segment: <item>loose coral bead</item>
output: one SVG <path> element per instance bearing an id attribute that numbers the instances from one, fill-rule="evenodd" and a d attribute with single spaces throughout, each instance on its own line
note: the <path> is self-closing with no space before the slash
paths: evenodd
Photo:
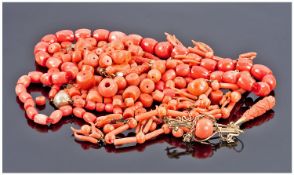
<path id="1" fill-rule="evenodd" d="M 178 64 L 178 60 L 172 59 L 167 59 L 166 62 L 166 68 L 169 69 L 175 69 Z"/>
<path id="2" fill-rule="evenodd" d="M 173 49 L 173 46 L 168 42 L 160 42 L 158 43 L 157 43 L 154 49 L 155 54 L 159 57 L 163 59 L 165 59 L 169 58 Z"/>
<path id="3" fill-rule="evenodd" d="M 84 29 L 79 29 L 75 31 L 75 36 L 77 39 L 82 38 L 87 38 L 91 37 L 91 30 L 87 29 L 82 28 Z"/>
<path id="4" fill-rule="evenodd" d="M 145 93 L 149 93 L 153 92 L 154 88 L 155 90 L 155 85 L 153 81 L 151 79 L 145 78 L 147 79 L 142 80 L 140 84 L 140 88 L 141 92 Z"/>
<path id="5" fill-rule="evenodd" d="M 57 41 L 60 42 L 69 41 L 73 41 L 74 39 L 74 35 L 73 31 L 69 30 L 63 30 L 56 32 Z"/>
<path id="6" fill-rule="evenodd" d="M 91 89 L 88 93 L 86 99 L 87 101 L 91 101 L 97 103 L 101 103 L 103 100 L 102 96 L 99 94 L 98 90 L 94 89 Z"/>
<path id="7" fill-rule="evenodd" d="M 76 82 L 80 88 L 85 90 L 89 89 L 95 85 L 95 79 L 93 74 L 89 71 L 82 71 L 78 73 L 76 77 Z"/>
<path id="8" fill-rule="evenodd" d="M 45 105 L 46 104 L 46 100 L 45 96 L 39 96 L 35 98 L 36 104 L 40 106 Z"/>
<path id="9" fill-rule="evenodd" d="M 237 71 L 227 71 L 223 74 L 222 78 L 222 82 L 236 84 L 240 76 L 240 73 Z"/>
<path id="10" fill-rule="evenodd" d="M 197 96 L 202 94 L 206 92 L 207 91 L 209 86 L 208 85 L 208 84 L 205 79 L 201 78 L 197 79 L 196 79 L 189 83 L 188 86 L 187 90 L 192 94 Z"/>
<path id="11" fill-rule="evenodd" d="M 75 79 L 79 71 L 79 70 L 76 64 L 75 64 L 71 62 L 66 62 L 61 65 L 61 69 L 62 71 L 67 73 L 69 76 L 68 78 L 71 79 Z"/>
<path id="12" fill-rule="evenodd" d="M 108 39 L 109 43 L 110 42 L 117 40 L 121 40 L 125 37 L 128 36 L 124 33 L 119 31 L 113 31 L 111 32 L 110 33 Z"/>
<path id="13" fill-rule="evenodd" d="M 167 80 L 165 84 L 165 88 L 175 88 L 175 82 L 172 80 Z"/>
<path id="14" fill-rule="evenodd" d="M 162 91 L 165 87 L 165 82 L 164 82 L 161 80 L 155 84 L 155 89 L 160 90 Z"/>
<path id="15" fill-rule="evenodd" d="M 98 89 L 99 93 L 104 97 L 112 97 L 116 94 L 118 90 L 118 86 L 117 85 L 114 81 L 115 80 L 108 78 L 103 79 L 100 83 L 99 82 Z"/>
<path id="16" fill-rule="evenodd" d="M 111 55 L 112 61 L 116 64 L 121 64 L 125 62 L 128 62 L 131 58 L 131 53 L 129 51 L 121 50 L 116 50 L 112 52 Z"/>
<path id="17" fill-rule="evenodd" d="M 142 49 L 146 52 L 148 52 L 152 54 L 154 53 L 154 49 L 157 43 L 158 43 L 155 39 L 151 38 L 146 38 L 142 39 L 142 40 L 140 45 Z"/>
<path id="18" fill-rule="evenodd" d="M 220 90 L 214 90 L 216 91 L 212 91 L 209 96 L 210 100 L 211 100 L 212 104 L 219 104 L 219 103 L 223 96 L 223 92 Z"/>
<path id="19" fill-rule="evenodd" d="M 82 52 L 78 50 L 76 50 L 72 52 L 72 61 L 74 62 L 78 62 L 82 60 Z"/>
<path id="20" fill-rule="evenodd" d="M 269 74 L 265 75 L 262 79 L 262 83 L 263 82 L 267 83 L 270 87 L 271 90 L 275 89 L 276 85 L 276 80 L 275 76 L 271 74 Z"/>
<path id="21" fill-rule="evenodd" d="M 108 39 L 109 34 L 110 32 L 108 30 L 104 29 L 98 29 L 93 32 L 93 37 L 98 41 L 107 41 Z"/>
<path id="22" fill-rule="evenodd" d="M 204 118 L 200 118 L 202 119 L 199 119 L 196 125 L 195 134 L 196 137 L 200 139 L 205 139 L 212 135 L 213 133 L 213 123 L 210 119 Z"/>

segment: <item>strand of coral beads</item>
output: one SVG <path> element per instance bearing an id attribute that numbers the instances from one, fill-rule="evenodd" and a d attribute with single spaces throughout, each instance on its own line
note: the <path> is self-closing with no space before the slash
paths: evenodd
<path id="1" fill-rule="evenodd" d="M 106 135 L 104 140 L 108 143 L 120 144 L 136 141 L 140 143 L 164 133 L 169 133 L 171 128 L 164 124 L 163 117 L 167 116 L 171 117 L 193 113 L 192 117 L 203 113 L 216 119 L 228 117 L 235 104 L 239 101 L 241 94 L 247 91 L 252 92 L 259 96 L 266 96 L 276 87 L 276 79 L 269 68 L 260 64 L 252 64 L 257 53 L 251 52 L 239 55 L 238 59 L 222 58 L 215 55 L 213 50 L 207 44 L 193 41 L 194 47 L 185 47 L 175 36 L 166 33 L 167 41 L 159 42 L 152 38 L 145 38 L 136 34 L 127 35 L 123 32 L 98 29 L 92 32 L 88 29 L 79 29 L 74 32 L 70 30 L 64 30 L 51 34 L 46 35 L 36 44 L 34 51 L 36 63 L 40 66 L 48 68 L 47 72 L 33 71 L 19 78 L 15 90 L 17 95 L 24 106 L 28 118 L 41 125 L 55 124 L 59 122 L 63 116 L 67 116 L 72 114 L 90 124 L 95 123 L 96 129 L 101 128 Z M 48 116 L 38 113 L 35 106 L 36 102 L 26 90 L 31 83 L 39 83 L 51 87 L 49 98 L 58 109 L 53 112 Z M 212 119 L 204 118 L 197 123 L 195 134 L 199 138 L 207 138 L 213 131 Z M 126 130 L 136 128 L 137 137 L 120 140 L 115 139 L 115 135 Z M 95 136 L 91 137 L 85 132 L 75 132 L 75 136 L 81 140 L 95 142 Z M 176 137 L 180 137 L 189 131 L 184 128 L 178 128 L 171 133 Z M 162 105 L 158 109 L 146 113 L 147 109 L 151 107 L 154 102 L 158 102 Z M 90 112 L 95 110 L 99 112 L 105 111 L 112 114 L 98 117 Z M 225 93 L 221 90 L 228 88 L 229 92 Z"/>

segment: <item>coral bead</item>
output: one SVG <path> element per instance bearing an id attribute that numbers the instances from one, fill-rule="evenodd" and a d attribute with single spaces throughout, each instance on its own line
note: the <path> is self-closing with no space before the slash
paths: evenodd
<path id="1" fill-rule="evenodd" d="M 34 50 L 34 54 L 35 54 L 40 51 L 46 52 L 49 45 L 47 42 L 39 42 L 35 45 Z"/>
<path id="2" fill-rule="evenodd" d="M 211 120 L 206 118 L 201 118 L 203 119 L 199 119 L 196 125 L 195 134 L 196 137 L 200 139 L 205 139 L 212 135 L 213 133 L 213 122 Z"/>
<path id="3" fill-rule="evenodd" d="M 116 83 L 113 79 L 107 78 L 104 79 L 99 83 L 98 90 L 100 94 L 104 97 L 114 97 L 112 96 L 116 95 L 117 91 L 118 91 L 118 87 Z"/>
<path id="4" fill-rule="evenodd" d="M 233 70 L 235 69 L 235 65 L 232 59 L 226 58 L 227 59 L 223 59 L 218 61 L 218 65 L 217 66 L 218 70 L 226 72 L 225 71 Z"/>
<path id="5" fill-rule="evenodd" d="M 155 89 L 155 85 L 153 81 L 150 79 L 145 79 L 143 80 L 142 80 L 140 84 L 140 88 L 141 92 L 146 93 L 150 93 Z"/>
<path id="6" fill-rule="evenodd" d="M 177 76 L 179 76 L 184 77 L 188 75 L 190 71 L 190 68 L 188 64 L 180 64 L 176 66 L 176 72 Z"/>
<path id="7" fill-rule="evenodd" d="M 244 72 L 240 72 L 240 74 L 239 78 L 237 82 L 237 85 L 243 89 L 248 90 L 246 91 L 251 91 L 252 89 L 252 87 L 255 82 L 255 80 L 253 79 L 248 71 L 242 71 Z"/>
<path id="8" fill-rule="evenodd" d="M 125 37 L 128 36 L 124 33 L 119 31 L 113 31 L 111 32 L 110 33 L 108 39 L 109 43 L 110 42 L 117 40 L 121 40 Z"/>
<path id="9" fill-rule="evenodd" d="M 75 107 L 73 110 L 73 113 L 76 117 L 81 118 L 82 118 L 84 114 L 86 111 L 85 109 L 79 107 Z"/>
<path id="10" fill-rule="evenodd" d="M 262 80 L 262 82 L 264 82 L 268 84 L 270 86 L 271 90 L 275 89 L 276 85 L 276 80 L 275 76 L 271 74 L 268 74 L 264 76 Z"/>
<path id="11" fill-rule="evenodd" d="M 59 59 L 55 57 L 49 57 L 47 61 L 46 62 L 46 67 L 50 69 L 51 68 L 58 68 L 62 63 L 63 62 Z"/>
<path id="12" fill-rule="evenodd" d="M 93 67 L 97 67 L 99 63 L 99 57 L 94 53 L 89 53 L 84 59 L 84 64 L 89 65 Z"/>
<path id="13" fill-rule="evenodd" d="M 272 74 L 272 71 L 266 66 L 260 64 L 257 64 L 253 65 L 251 69 L 251 73 L 254 77 L 255 78 L 259 80 L 262 80 L 263 77 L 268 74 Z"/>
<path id="14" fill-rule="evenodd" d="M 49 117 L 51 120 L 52 118 L 52 122 L 50 123 L 54 124 L 58 123 L 62 118 L 63 113 L 62 112 L 61 110 L 55 110 L 54 113 L 53 111 Z"/>
<path id="15" fill-rule="evenodd" d="M 237 81 L 240 75 L 239 72 L 235 71 L 227 71 L 223 74 L 222 79 L 222 81 L 226 83 L 230 83 L 235 84 Z"/>
<path id="16" fill-rule="evenodd" d="M 126 80 L 128 85 L 135 85 L 135 86 L 139 85 L 140 81 L 139 75 L 136 73 L 132 73 L 128 74 L 125 78 Z"/>
<path id="17" fill-rule="evenodd" d="M 77 39 L 82 38 L 87 38 L 91 37 L 91 30 L 87 29 L 79 29 L 75 31 L 75 36 Z"/>
<path id="18" fill-rule="evenodd" d="M 161 79 L 165 82 L 169 80 L 173 80 L 176 76 L 176 73 L 174 69 L 170 69 L 168 70 L 163 74 Z"/>
<path id="19" fill-rule="evenodd" d="M 72 106 L 68 105 L 64 105 L 66 106 L 62 106 L 58 109 L 61 111 L 62 111 L 62 115 L 64 116 L 68 116 L 72 114 L 73 108 L 72 110 Z"/>
<path id="20" fill-rule="evenodd" d="M 205 58 L 201 60 L 200 66 L 201 66 L 205 68 L 210 71 L 214 71 L 216 67 L 217 63 L 215 60 L 211 59 L 210 59 Z"/>
<path id="21" fill-rule="evenodd" d="M 57 41 L 60 42 L 69 41 L 73 41 L 74 39 L 74 35 L 73 31 L 69 30 L 63 30 L 56 32 Z"/>
<path id="22" fill-rule="evenodd" d="M 162 75 L 164 72 L 165 74 L 166 66 L 166 62 L 162 60 L 157 60 L 155 61 L 154 61 L 153 65 L 152 63 L 151 69 L 156 69 L 160 71 Z"/>
<path id="23" fill-rule="evenodd" d="M 148 73 L 147 77 L 152 80 L 152 81 L 156 83 L 156 82 L 160 81 L 161 77 L 161 72 L 159 70 L 155 69 L 151 69 Z"/>
<path id="24" fill-rule="evenodd" d="M 87 71 L 82 71 L 77 74 L 76 81 L 78 85 L 80 88 L 85 90 L 89 89 L 94 86 L 95 82 L 95 78 L 93 74 L 91 72 Z"/>
<path id="25" fill-rule="evenodd" d="M 35 60 L 38 64 L 42 66 L 46 66 L 46 63 L 48 59 L 50 56 L 47 52 L 41 51 L 40 51 L 36 53 L 35 56 Z"/>
<path id="26" fill-rule="evenodd" d="M 255 83 L 254 83 L 252 87 L 252 91 L 255 95 L 260 96 L 267 96 L 271 91 L 270 87 L 267 83 L 263 82 L 257 82 Z"/>
<path id="27" fill-rule="evenodd" d="M 98 41 L 107 41 L 108 39 L 109 34 L 110 32 L 108 30 L 104 29 L 98 29 L 93 32 L 93 37 Z"/>
<path id="28" fill-rule="evenodd" d="M 140 46 L 141 46 L 142 49 L 146 52 L 153 53 L 154 51 L 155 45 L 158 43 L 155 39 L 151 38 L 144 38 L 141 42 Z"/>
<path id="29" fill-rule="evenodd" d="M 206 92 L 207 91 L 209 87 L 208 84 L 205 79 L 201 78 L 194 80 L 188 84 L 188 89 L 187 87 L 188 92 L 192 94 L 197 96 L 202 94 Z"/>
<path id="30" fill-rule="evenodd" d="M 114 79 L 114 81 L 115 81 L 117 85 L 119 90 L 125 89 L 126 85 L 127 87 L 127 82 L 125 78 L 120 76 L 116 76 Z"/>
<path id="31" fill-rule="evenodd" d="M 41 41 L 46 42 L 50 44 L 56 42 L 57 42 L 57 37 L 53 34 L 48 34 L 44 36 L 43 36 L 41 40 Z"/>
<path id="32" fill-rule="evenodd" d="M 179 128 L 177 130 L 173 129 L 172 132 L 173 136 L 178 138 L 183 136 L 183 133 L 184 135 L 183 129 Z"/>
<path id="33" fill-rule="evenodd" d="M 203 78 L 208 79 L 209 75 L 209 71 L 205 68 L 200 66 L 192 66 L 191 71 L 191 72 L 190 76 L 195 79 L 199 78 Z"/>
<path id="34" fill-rule="evenodd" d="M 236 64 L 236 69 L 240 71 L 250 71 L 252 66 L 253 65 L 252 60 L 246 59 L 239 59 Z"/>
<path id="35" fill-rule="evenodd" d="M 39 96 L 35 98 L 36 104 L 42 106 L 40 105 L 45 105 L 46 104 L 46 100 L 45 96 Z"/>
<path id="36" fill-rule="evenodd" d="M 210 80 L 216 80 L 220 82 L 222 81 L 222 79 L 224 72 L 222 71 L 215 71 L 211 73 L 210 76 Z"/>
<path id="37" fill-rule="evenodd" d="M 170 57 L 173 47 L 169 42 L 161 42 L 157 43 L 157 44 L 154 49 L 155 54 L 159 57 L 163 59 L 166 59 Z"/>

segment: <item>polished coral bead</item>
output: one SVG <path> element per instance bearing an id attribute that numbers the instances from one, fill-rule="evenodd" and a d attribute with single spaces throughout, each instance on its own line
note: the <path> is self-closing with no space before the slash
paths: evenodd
<path id="1" fill-rule="evenodd" d="M 29 107 L 35 107 L 35 103 L 33 99 L 27 99 L 24 104 L 24 108 L 25 110 Z"/>
<path id="2" fill-rule="evenodd" d="M 97 117 L 93 114 L 89 112 L 85 112 L 83 116 L 83 118 L 86 122 L 90 123 L 91 122 L 95 122 L 95 121 Z"/>
<path id="3" fill-rule="evenodd" d="M 32 71 L 28 73 L 28 75 L 30 78 L 32 83 L 39 83 L 40 81 L 40 79 L 43 74 L 42 72 L 38 71 Z"/>
<path id="4" fill-rule="evenodd" d="M 53 53 L 55 53 L 61 51 L 61 45 L 58 43 L 53 43 L 49 45 L 47 49 L 48 49 L 48 52 L 52 54 Z"/>
<path id="5" fill-rule="evenodd" d="M 118 87 L 114 80 L 109 78 L 106 78 L 104 79 L 99 83 L 98 88 L 99 93 L 104 97 L 112 97 L 117 93 L 118 89 Z"/>
<path id="6" fill-rule="evenodd" d="M 73 106 L 67 105 L 63 106 L 62 105 L 59 109 L 61 112 L 62 110 L 62 115 L 65 116 L 71 115 L 73 110 L 72 107 Z"/>
<path id="7" fill-rule="evenodd" d="M 168 70 L 163 74 L 161 79 L 165 82 L 168 80 L 172 80 L 176 77 L 176 73 L 174 69 L 170 69 Z"/>
<path id="8" fill-rule="evenodd" d="M 218 65 L 217 66 L 218 70 L 226 72 L 225 71 L 233 70 L 235 69 L 235 65 L 232 59 L 226 58 L 227 59 L 223 59 L 218 61 Z"/>
<path id="9" fill-rule="evenodd" d="M 76 64 L 75 64 L 71 62 L 66 62 L 61 65 L 61 70 L 64 72 L 66 72 L 71 76 L 68 78 L 72 79 L 76 78 L 77 74 L 78 74 L 79 70 Z"/>
<path id="10" fill-rule="evenodd" d="M 194 80 L 188 84 L 188 88 L 187 89 L 189 92 L 190 93 L 194 95 L 197 95 L 198 96 L 206 92 L 207 91 L 209 86 L 208 85 L 208 84 L 205 79 L 201 78 L 199 78 Z"/>
<path id="11" fill-rule="evenodd" d="M 110 42 L 117 40 L 121 40 L 125 37 L 128 36 L 124 33 L 119 31 L 113 31 L 111 32 L 110 33 L 108 39 L 109 43 Z"/>
<path id="12" fill-rule="evenodd" d="M 209 75 L 209 71 L 205 68 L 200 66 L 192 66 L 191 70 L 191 74 L 190 75 L 193 79 L 202 78 L 208 79 Z"/>
<path id="13" fill-rule="evenodd" d="M 72 98 L 73 102 L 73 106 L 76 107 L 80 107 L 81 108 L 85 106 L 86 102 L 81 96 L 75 95 L 77 96 L 73 96 Z"/>
<path id="14" fill-rule="evenodd" d="M 75 36 L 77 39 L 82 38 L 87 38 L 91 37 L 91 30 L 87 29 L 79 29 L 75 31 Z"/>
<path id="15" fill-rule="evenodd" d="M 254 77 L 255 78 L 259 80 L 262 80 L 263 77 L 268 74 L 272 74 L 272 72 L 267 66 L 259 64 L 254 64 L 256 65 L 253 65 L 251 69 L 251 73 Z"/>
<path id="16" fill-rule="evenodd" d="M 127 37 L 128 40 L 133 41 L 131 42 L 135 45 L 140 45 L 141 41 L 142 41 L 143 37 L 137 34 L 129 34 Z"/>
<path id="17" fill-rule="evenodd" d="M 56 32 L 56 35 L 58 42 L 71 41 L 75 40 L 74 39 L 74 35 L 73 31 L 69 30 L 63 30 Z"/>
<path id="18" fill-rule="evenodd" d="M 59 59 L 55 57 L 49 57 L 47 61 L 46 62 L 46 67 L 50 69 L 51 68 L 58 68 L 62 63 L 63 62 Z"/>
<path id="19" fill-rule="evenodd" d="M 139 85 L 140 81 L 139 75 L 136 73 L 132 73 L 128 74 L 125 78 L 126 80 L 128 85 L 135 85 L 135 86 Z"/>
<path id="20" fill-rule="evenodd" d="M 105 108 L 105 104 L 103 103 L 96 103 L 96 111 L 101 112 L 103 112 Z"/>
<path id="21" fill-rule="evenodd" d="M 171 54 L 173 47 L 169 42 L 161 42 L 157 43 L 157 44 L 154 49 L 155 54 L 159 57 L 163 59 L 166 59 L 170 57 L 171 55 Z"/>
<path id="22" fill-rule="evenodd" d="M 144 38 L 141 42 L 140 46 L 141 46 L 142 49 L 146 52 L 153 53 L 154 51 L 155 45 L 158 43 L 155 39 L 151 38 Z"/>
<path id="23" fill-rule="evenodd" d="M 108 30 L 104 29 L 98 29 L 93 32 L 93 37 L 98 41 L 107 41 L 108 39 L 109 34 L 110 32 Z"/>
<path id="24" fill-rule="evenodd" d="M 213 123 L 210 119 L 204 118 L 200 118 L 202 119 L 199 119 L 196 125 L 195 134 L 196 137 L 200 139 L 205 139 L 212 135 L 213 133 Z"/>
<path id="25" fill-rule="evenodd" d="M 32 99 L 32 96 L 28 93 L 25 91 L 21 93 L 20 93 L 18 97 L 19 97 L 19 100 L 23 103 L 25 103 L 26 100 L 31 99 Z"/>
<path id="26" fill-rule="evenodd" d="M 85 109 L 86 108 L 88 110 L 95 110 L 96 106 L 95 102 L 91 101 L 86 101 Z"/>
<path id="27" fill-rule="evenodd" d="M 62 112 L 61 110 L 55 110 L 54 113 L 53 111 L 49 117 L 51 120 L 52 118 L 52 122 L 50 123 L 54 124 L 58 123 L 62 118 L 63 113 Z"/>
<path id="28" fill-rule="evenodd" d="M 91 53 L 87 54 L 84 58 L 84 64 L 89 65 L 93 67 L 97 67 L 99 63 L 99 57 L 94 53 Z"/>
<path id="29" fill-rule="evenodd" d="M 35 54 L 40 51 L 47 52 L 47 49 L 49 45 L 47 42 L 41 42 L 43 41 L 39 42 L 35 45 L 34 50 L 34 54 Z"/>
<path id="30" fill-rule="evenodd" d="M 52 83 L 56 85 L 60 85 L 59 86 L 64 84 L 68 82 L 68 74 L 65 72 L 54 72 L 56 73 L 52 73 L 51 79 L 52 77 Z"/>
<path id="31" fill-rule="evenodd" d="M 127 82 L 125 78 L 120 76 L 116 76 L 114 79 L 115 82 L 117 83 L 119 91 L 120 90 L 125 89 L 127 85 Z"/>
<path id="32" fill-rule="evenodd" d="M 188 75 L 190 71 L 190 68 L 188 64 L 180 64 L 176 66 L 176 74 L 179 76 L 183 77 Z"/>
<path id="33" fill-rule="evenodd" d="M 113 111 L 113 104 L 111 103 L 107 103 L 109 104 L 105 104 L 105 111 L 109 113 L 112 113 Z"/>
<path id="34" fill-rule="evenodd" d="M 20 93 L 25 92 L 26 92 L 26 87 L 22 84 L 17 84 L 15 88 L 16 95 L 19 96 Z"/>
<path id="35" fill-rule="evenodd" d="M 151 69 L 148 73 L 147 77 L 152 80 L 152 81 L 156 83 L 156 82 L 160 81 L 161 77 L 161 72 L 159 70 L 155 69 Z"/>
<path id="36" fill-rule="evenodd" d="M 46 100 L 45 96 L 39 96 L 35 98 L 36 104 L 40 106 L 45 105 L 46 104 Z"/>
<path id="37" fill-rule="evenodd" d="M 35 109 L 37 108 L 35 108 L 31 106 L 26 109 L 26 113 L 29 119 L 34 120 L 35 115 L 39 114 L 37 113 L 39 112 Z"/>
<path id="38" fill-rule="evenodd" d="M 35 60 L 38 64 L 42 66 L 46 66 L 47 59 L 51 56 L 46 52 L 42 51 L 40 51 L 36 53 L 35 56 Z"/>
<path id="39" fill-rule="evenodd" d="M 18 79 L 17 84 L 22 84 L 23 85 L 27 88 L 30 84 L 31 83 L 31 79 L 28 75 L 24 75 L 22 76 Z"/>
<path id="40" fill-rule="evenodd" d="M 153 81 L 151 79 L 145 78 L 147 79 L 142 80 L 140 84 L 140 88 L 141 92 L 149 94 L 148 93 L 154 92 L 152 91 L 155 89 L 155 85 Z"/>
<path id="41" fill-rule="evenodd" d="M 217 63 L 216 61 L 212 59 L 205 58 L 201 60 L 200 66 L 204 67 L 205 68 L 210 71 L 214 71 L 216 67 Z"/>
<path id="42" fill-rule="evenodd" d="M 85 109 L 79 107 L 75 107 L 73 110 L 73 113 L 76 117 L 81 118 L 82 118 L 84 114 L 86 111 Z"/>
<path id="43" fill-rule="evenodd" d="M 46 42 L 50 44 L 56 42 L 57 42 L 57 38 L 56 35 L 52 34 L 48 34 L 44 36 L 43 36 L 41 40 L 41 41 Z"/>
<path id="44" fill-rule="evenodd" d="M 89 89 L 95 85 L 95 78 L 93 74 L 91 72 L 87 71 L 82 71 L 78 73 L 76 77 L 76 82 L 81 89 L 85 89 L 85 90 Z"/>

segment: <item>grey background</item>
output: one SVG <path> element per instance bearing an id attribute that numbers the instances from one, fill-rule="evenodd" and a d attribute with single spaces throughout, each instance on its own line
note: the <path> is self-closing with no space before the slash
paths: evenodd
<path id="1" fill-rule="evenodd" d="M 123 4 L 111 3 L 107 4 L 91 3 L 25 3 L 3 3 L 3 10 L 3 134 L 3 172 L 10 172 L 291 172 L 291 166 L 291 27 L 291 3 L 285 3 L 184 3 L 180 4 L 176 3 L 164 4 L 160 3 L 140 4 L 127 3 Z M 164 39 L 164 32 L 175 33 L 187 46 L 192 38 L 205 42 L 214 48 L 217 55 L 229 57 L 235 57 L 240 53 L 248 51 L 258 51 L 257 63 L 264 63 L 272 69 L 278 79 L 278 86 L 275 92 L 277 99 L 274 118 L 261 126 L 252 128 L 240 137 L 246 146 L 240 154 L 225 148 L 217 150 L 212 157 L 206 159 L 196 159 L 191 156 L 185 156 L 179 159 L 169 159 L 164 149 L 169 145 L 164 142 L 146 146 L 144 151 L 132 151 L 125 153 L 108 153 L 105 148 L 84 150 L 71 136 L 69 127 L 76 124 L 70 120 L 58 129 L 39 128 L 33 125 L 28 125 L 24 112 L 18 104 L 14 92 L 15 84 L 19 76 L 35 69 L 33 53 L 33 48 L 43 35 L 63 29 L 77 29 L 80 28 L 106 28 L 110 30 L 120 30 L 127 33 L 137 33 L 147 37 L 153 37 L 160 41 Z M 53 109 L 48 103 L 42 112 L 49 114 Z M 34 92 L 34 96 L 39 94 Z"/>

